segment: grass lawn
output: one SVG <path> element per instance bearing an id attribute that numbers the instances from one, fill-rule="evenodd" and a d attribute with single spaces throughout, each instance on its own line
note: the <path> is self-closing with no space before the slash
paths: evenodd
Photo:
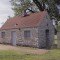
<path id="1" fill-rule="evenodd" d="M 36 54 L 24 53 L 15 51 L 9 50 L 11 51 L 4 51 L 6 50 L 0 51 L 0 60 L 60 60 L 60 50 L 59 49 L 55 49 L 53 50 L 52 50 L 45 54 L 39 55 L 40 54 Z"/>

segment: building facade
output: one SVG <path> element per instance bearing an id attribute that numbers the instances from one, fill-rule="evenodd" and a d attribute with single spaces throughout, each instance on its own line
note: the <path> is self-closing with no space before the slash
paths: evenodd
<path id="1" fill-rule="evenodd" d="M 45 48 L 51 48 L 52 44 L 53 46 L 54 36 L 54 28 L 53 24 L 48 15 L 46 11 L 42 12 L 30 14 L 29 16 L 27 16 L 21 18 L 20 16 L 12 18 L 12 19 L 6 21 L 6 23 L 1 27 L 0 32 L 0 43 L 5 43 L 10 44 L 16 46 L 14 45 L 28 46 L 32 47 Z"/>

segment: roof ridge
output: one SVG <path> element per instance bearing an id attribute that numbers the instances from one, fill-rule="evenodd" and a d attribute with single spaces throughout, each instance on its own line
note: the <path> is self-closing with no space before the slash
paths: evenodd
<path id="1" fill-rule="evenodd" d="M 47 12 L 46 11 L 42 11 L 44 12 L 33 13 L 28 16 L 24 17 L 20 16 L 17 16 L 13 18 L 7 20 L 3 26 L 2 25 L 1 29 L 9 29 L 16 28 L 29 27 L 33 27 L 37 25 L 40 20 L 41 23 L 42 19 L 43 17 L 44 19 L 44 17 Z M 15 26 L 16 22 L 18 25 Z"/>

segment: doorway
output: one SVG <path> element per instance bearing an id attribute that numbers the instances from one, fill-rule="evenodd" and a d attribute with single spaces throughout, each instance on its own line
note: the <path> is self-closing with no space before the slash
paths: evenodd
<path id="1" fill-rule="evenodd" d="M 13 46 L 16 46 L 16 39 L 17 35 L 16 37 L 16 33 L 17 32 L 13 31 L 11 33 L 11 42 Z"/>
<path id="2" fill-rule="evenodd" d="M 50 43 L 49 39 L 50 41 L 49 36 L 49 30 L 47 28 L 45 32 L 46 36 L 46 47 L 48 50 L 49 46 L 49 41 Z"/>

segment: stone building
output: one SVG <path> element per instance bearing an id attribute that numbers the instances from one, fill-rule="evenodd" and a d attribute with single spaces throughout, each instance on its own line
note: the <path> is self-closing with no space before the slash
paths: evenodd
<path id="1" fill-rule="evenodd" d="M 30 15 L 22 16 L 17 16 L 7 20 L 5 24 L 1 27 L 0 32 L 0 43 L 5 43 L 13 45 L 30 46 L 31 47 L 46 48 L 51 48 L 52 44 L 53 46 L 53 42 L 54 38 L 53 40 L 54 34 L 54 29 L 53 24 L 49 17 L 47 12 L 45 11 L 41 12 L 39 12 L 28 14 Z"/>

